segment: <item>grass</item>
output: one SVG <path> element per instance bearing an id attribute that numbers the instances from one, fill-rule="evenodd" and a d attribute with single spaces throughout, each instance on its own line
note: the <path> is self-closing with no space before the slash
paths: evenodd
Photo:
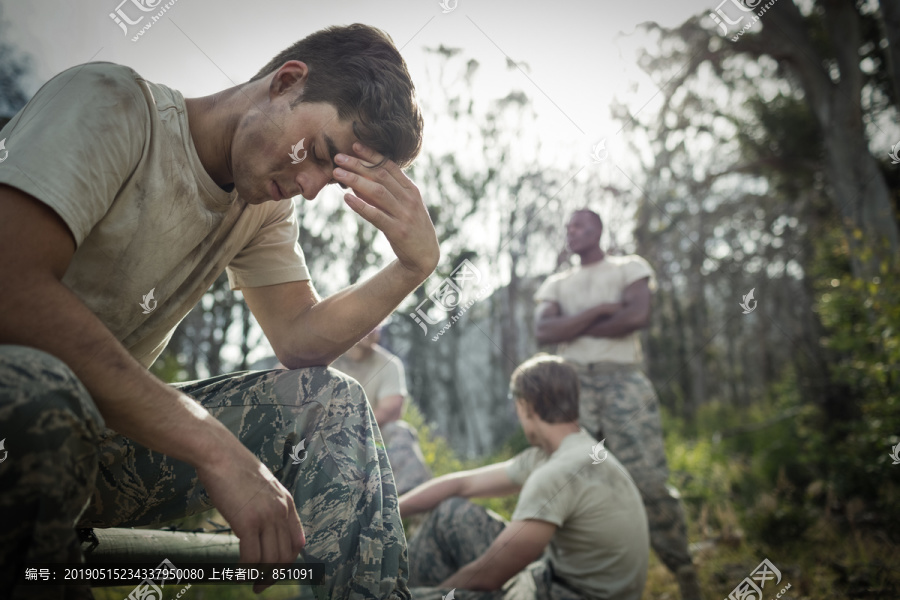
<path id="1" fill-rule="evenodd" d="M 782 572 L 782 581 L 776 590 L 771 583 L 764 588 L 764 600 L 771 598 L 789 582 L 791 587 L 781 600 L 835 600 L 858 599 L 875 600 L 900 598 L 900 551 L 875 520 L 867 519 L 865 507 L 858 501 L 835 502 L 828 492 L 813 485 L 799 491 L 782 468 L 773 479 L 757 457 L 760 446 L 777 443 L 787 434 L 778 423 L 770 427 L 745 427 L 765 422 L 766 411 L 720 417 L 717 406 L 704 407 L 692 426 L 700 432 L 689 438 L 685 424 L 664 413 L 663 420 L 671 474 L 670 482 L 681 491 L 688 522 L 689 538 L 705 598 L 714 599 L 725 598 L 766 557 Z M 418 429 L 425 459 L 435 476 L 506 460 L 528 446 L 520 429 L 501 450 L 477 461 L 460 461 L 447 443 L 412 406 L 404 418 Z M 257 598 L 283 600 L 299 598 L 300 586 L 273 586 L 257 597 L 247 585 L 192 586 L 182 600 L 249 600 Z M 652 553 L 643 600 L 677 600 L 679 596 L 675 578 Z M 742 441 L 752 452 L 735 452 L 733 444 L 711 442 L 715 428 L 726 422 L 743 424 L 752 439 Z M 508 519 L 515 508 L 516 497 L 475 500 Z M 95 588 L 97 600 L 123 600 L 133 587 Z M 207 517 L 224 522 L 214 511 L 179 522 L 184 529 L 203 526 Z M 797 503 L 797 497 L 829 499 L 816 502 Z"/>

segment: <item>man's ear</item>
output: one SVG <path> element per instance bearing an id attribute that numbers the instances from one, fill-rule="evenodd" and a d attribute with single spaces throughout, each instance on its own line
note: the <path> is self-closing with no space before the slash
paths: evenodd
<path id="1" fill-rule="evenodd" d="M 533 409 L 530 404 L 523 400 L 519 398 L 517 398 L 515 403 L 519 404 L 525 416 L 529 417 L 529 418 L 533 417 L 534 413 Z"/>
<path id="2" fill-rule="evenodd" d="M 275 71 L 270 82 L 270 86 L 269 90 L 270 98 L 274 98 L 287 93 L 298 95 L 304 86 L 308 78 L 309 70 L 307 64 L 301 61 L 292 60 L 285 63 L 279 69 Z"/>

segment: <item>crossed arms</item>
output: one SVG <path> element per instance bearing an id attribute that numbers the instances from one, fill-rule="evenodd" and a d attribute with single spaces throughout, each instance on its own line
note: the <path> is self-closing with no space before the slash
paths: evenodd
<path id="1" fill-rule="evenodd" d="M 557 529 L 557 525 L 544 521 L 529 519 L 510 522 L 482 556 L 466 565 L 438 586 L 442 588 L 456 588 L 472 590 L 496 590 L 501 588 L 506 581 L 521 571 L 529 564 L 541 556 Z M 510 461 L 471 470 L 445 475 L 421 485 L 399 498 L 401 518 L 433 509 L 446 498 L 457 496 L 468 498 L 475 497 L 500 497 L 518 492 L 522 488 L 510 479 L 506 471 Z"/>
<path id="2" fill-rule="evenodd" d="M 535 328 L 537 341 L 541 344 L 550 344 L 570 341 L 581 336 L 615 338 L 622 337 L 649 325 L 651 312 L 650 301 L 649 276 L 633 282 L 624 289 L 621 302 L 600 304 L 574 315 L 563 315 L 559 303 L 550 301 L 543 301 L 538 308 Z"/>

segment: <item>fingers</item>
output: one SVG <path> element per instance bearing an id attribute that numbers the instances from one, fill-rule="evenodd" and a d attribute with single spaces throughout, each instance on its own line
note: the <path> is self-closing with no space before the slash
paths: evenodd
<path id="1" fill-rule="evenodd" d="M 372 166 L 379 164 L 379 169 L 384 169 L 391 177 L 395 181 L 404 189 L 412 187 L 412 182 L 396 163 L 388 159 L 379 153 L 356 141 L 353 146 L 354 153 L 363 160 L 359 161 L 371 171 Z"/>
<path id="2" fill-rule="evenodd" d="M 239 536 L 240 563 L 252 565 L 260 562 L 261 556 L 260 533 L 255 530 L 245 535 Z"/>
<path id="3" fill-rule="evenodd" d="M 335 180 L 342 184 L 351 188 L 356 193 L 358 198 L 394 217 L 402 208 L 398 201 L 404 199 L 414 187 L 412 183 L 393 161 L 385 161 L 378 167 L 372 166 L 384 160 L 383 156 L 356 143 L 354 148 L 359 156 L 355 157 L 342 154 L 336 155 L 335 160 L 339 167 L 332 172 Z"/>
<path id="4" fill-rule="evenodd" d="M 292 515 L 290 519 L 289 528 L 291 547 L 294 557 L 296 557 L 306 545 L 305 533 L 302 524 L 301 520 L 298 515 L 295 508 L 293 508 Z"/>
<path id="5" fill-rule="evenodd" d="M 273 515 L 262 523 L 262 528 L 240 538 L 240 562 L 246 564 L 292 564 L 305 544 L 305 535 L 293 501 L 286 489 L 282 488 L 270 501 L 278 505 Z M 268 588 L 271 584 L 255 583 L 253 589 L 256 594 Z"/>

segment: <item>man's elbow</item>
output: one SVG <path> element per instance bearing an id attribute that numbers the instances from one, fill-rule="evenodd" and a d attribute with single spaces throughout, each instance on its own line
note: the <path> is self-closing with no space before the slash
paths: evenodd
<path id="1" fill-rule="evenodd" d="M 297 369 L 322 366 L 327 366 L 338 357 L 308 349 L 298 348 L 293 349 L 276 349 L 275 353 L 280 362 L 288 369 Z"/>

